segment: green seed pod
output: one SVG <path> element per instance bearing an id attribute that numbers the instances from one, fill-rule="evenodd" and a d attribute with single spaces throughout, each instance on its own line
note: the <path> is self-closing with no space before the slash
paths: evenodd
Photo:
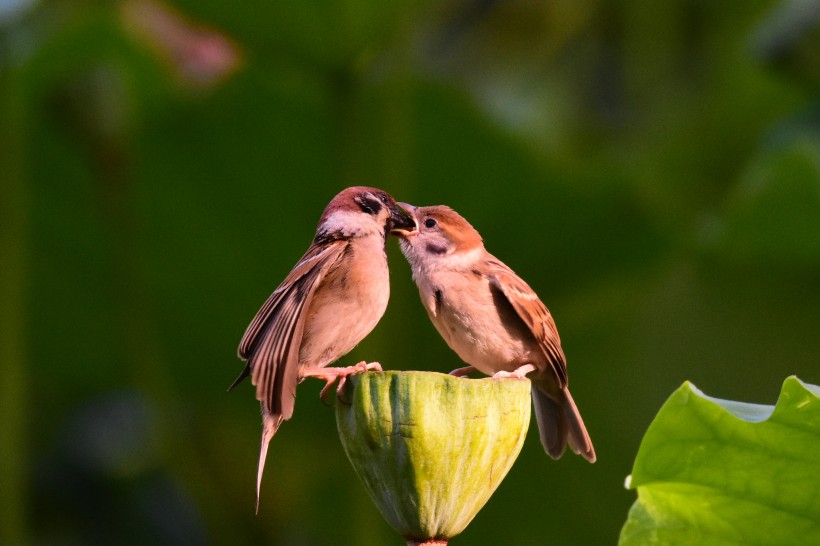
<path id="1" fill-rule="evenodd" d="M 344 449 L 355 470 L 387 522 L 411 544 L 443 544 L 463 530 L 487 501 L 508 472 L 520 452 L 529 424 L 531 408 L 531 383 L 525 379 L 468 379 L 432 372 L 390 372 L 368 373 L 350 377 L 340 403 L 336 404 L 337 426 Z"/>

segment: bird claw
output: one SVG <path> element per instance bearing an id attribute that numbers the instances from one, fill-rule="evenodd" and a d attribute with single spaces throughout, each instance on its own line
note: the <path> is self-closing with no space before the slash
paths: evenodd
<path id="1" fill-rule="evenodd" d="M 510 372 L 508 371 L 500 371 L 495 373 L 492 377 L 495 378 L 509 378 L 522 379 L 526 378 L 526 374 L 536 370 L 535 366 L 531 364 L 526 364 Z"/>
<path id="2" fill-rule="evenodd" d="M 329 394 L 330 389 L 336 380 L 336 377 L 329 378 L 320 378 L 326 380 L 327 382 L 320 392 L 320 398 L 323 404 L 330 407 L 332 404 L 328 402 L 327 398 L 328 392 Z"/>
<path id="3" fill-rule="evenodd" d="M 325 405 L 332 406 L 328 401 L 327 397 L 333 384 L 337 382 L 336 393 L 337 400 L 341 400 L 341 395 L 348 376 L 373 370 L 374 371 L 382 372 L 383 370 L 380 364 L 376 362 L 370 363 L 363 361 L 352 366 L 346 367 L 320 368 L 306 371 L 302 373 L 302 377 L 315 377 L 327 381 L 320 393 L 320 398 Z"/>
<path id="4" fill-rule="evenodd" d="M 363 372 L 374 370 L 372 371 L 383 372 L 381 365 L 377 362 L 367 363 L 363 361 L 355 366 L 364 366 Z"/>

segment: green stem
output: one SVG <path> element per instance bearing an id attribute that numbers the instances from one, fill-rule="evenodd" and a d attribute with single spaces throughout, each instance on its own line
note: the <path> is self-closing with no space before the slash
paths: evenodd
<path id="1" fill-rule="evenodd" d="M 26 424 L 28 389 L 26 374 L 26 300 L 29 234 L 28 227 L 28 196 L 25 178 L 25 102 L 18 71 L 10 71 L 0 81 L 0 88 L 5 90 L 0 96 L 0 119 L 5 120 L 5 127 L 0 132 L 0 162 L 3 180 L 0 184 L 0 248 L 3 254 L 0 263 L 0 357 L 0 472 L 0 544 L 26 544 L 26 509 L 28 502 L 26 491 L 28 442 Z"/>

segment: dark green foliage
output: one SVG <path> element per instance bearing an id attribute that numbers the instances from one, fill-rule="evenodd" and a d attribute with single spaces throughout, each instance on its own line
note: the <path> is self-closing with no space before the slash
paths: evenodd
<path id="1" fill-rule="evenodd" d="M 622 489 L 644 431 L 667 394 L 685 379 L 728 398 L 773 403 L 771 386 L 792 373 L 816 385 L 820 335 L 820 176 L 816 13 L 791 13 L 774 2 L 670 2 L 651 10 L 645 2 L 269 2 L 176 1 L 175 29 L 145 34 L 143 10 L 163 5 L 141 1 L 17 1 L 0 7 L 0 493 L 0 543 L 153 543 L 387 544 L 393 537 L 345 460 L 330 411 L 317 401 L 318 381 L 301 385 L 295 418 L 284 424 L 271 446 L 259 517 L 253 516 L 259 413 L 249 385 L 224 393 L 241 368 L 234 351 L 247 322 L 308 246 L 321 210 L 338 190 L 353 183 L 377 186 L 412 204 L 450 204 L 484 235 L 487 247 L 531 284 L 554 313 L 567 355 L 570 383 L 600 457 L 595 466 L 569 454 L 556 463 L 545 456 L 533 431 L 505 482 L 459 540 L 466 544 L 614 544 L 635 495 Z M 342 364 L 379 360 L 386 368 L 446 371 L 461 365 L 427 321 L 404 261 L 391 240 L 392 298 L 383 322 Z"/>

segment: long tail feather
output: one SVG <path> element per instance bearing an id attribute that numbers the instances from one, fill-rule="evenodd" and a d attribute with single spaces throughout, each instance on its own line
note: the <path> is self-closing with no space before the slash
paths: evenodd
<path id="1" fill-rule="evenodd" d="M 269 413 L 263 408 L 263 424 L 259 459 L 258 463 L 257 478 L 256 514 L 258 514 L 260 500 L 261 484 L 268 448 L 270 442 L 280 426 L 282 419 L 282 415 L 273 415 Z"/>

